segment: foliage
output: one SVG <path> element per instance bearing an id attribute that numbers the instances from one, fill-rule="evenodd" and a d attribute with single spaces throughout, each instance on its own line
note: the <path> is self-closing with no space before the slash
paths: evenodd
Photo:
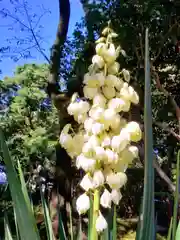
<path id="1" fill-rule="evenodd" d="M 7 145 L 5 140 L 1 128 L 0 131 L 0 149 L 2 153 L 2 156 L 7 168 L 7 172 L 8 180 L 12 198 L 14 203 L 15 220 L 17 224 L 17 235 L 19 231 L 19 239 L 40 239 L 37 230 L 31 204 L 29 199 L 25 181 L 23 175 L 19 162 L 18 167 L 19 178 L 14 167 L 13 161 L 10 157 Z M 145 144 L 147 144 L 145 157 L 146 157 L 145 166 L 145 172 L 144 191 L 144 197 L 146 200 L 143 205 L 143 216 L 145 216 L 146 207 L 150 208 L 149 211 L 150 214 L 140 220 L 140 225 L 145 226 L 140 229 L 140 235 L 136 236 L 136 239 L 144 239 L 144 235 L 148 239 L 152 239 L 154 234 L 153 225 L 154 227 L 153 207 L 153 198 L 152 191 L 154 191 L 153 187 L 154 181 L 151 181 L 151 177 L 153 174 L 153 167 L 152 163 L 153 159 L 152 137 L 148 138 L 150 133 L 152 136 L 152 124 L 150 115 L 151 111 L 151 106 L 150 102 L 151 98 L 150 89 L 150 68 L 148 68 L 149 61 L 148 57 L 148 53 L 147 49 L 148 45 L 146 43 L 146 59 L 145 90 L 146 88 L 145 101 L 146 105 L 145 112 Z M 47 234 L 47 238 L 53 240 L 54 238 L 52 230 L 52 225 L 49 218 L 49 212 L 45 202 L 42 195 L 45 223 L 46 221 Z M 12 236 L 8 222 L 7 217 L 5 217 L 5 235 L 6 239 L 12 239 Z M 176 208 L 179 196 L 178 189 L 179 185 L 179 181 L 177 181 L 177 190 L 175 195 L 175 199 L 176 203 L 175 206 Z M 177 158 L 177 176 L 179 176 L 180 151 Z M 176 238 L 178 240 L 179 228 L 178 226 L 176 234 Z M 173 223 L 173 231 L 176 231 L 176 227 Z M 60 239 L 66 239 L 64 233 Z M 174 219 L 177 213 L 175 207 L 174 215 Z M 110 239 L 110 234 L 106 235 L 107 239 Z M 148 175 L 148 169 L 152 173 Z M 147 133 L 150 127 L 151 132 Z M 150 119 L 149 122 L 148 115 Z M 147 43 L 147 36 L 146 41 Z"/>
<path id="2" fill-rule="evenodd" d="M 91 42 L 98 38 L 101 31 L 110 18 L 114 29 L 118 33 L 117 44 L 121 44 L 122 48 L 125 49 L 124 55 L 127 55 L 124 63 L 124 57 L 121 56 L 118 60 L 122 68 L 127 67 L 131 72 L 131 83 L 140 87 L 139 92 L 142 102 L 139 107 L 134 113 L 132 110 L 132 116 L 143 125 L 143 119 L 144 67 L 144 43 L 145 27 L 149 28 L 150 53 L 152 68 L 152 108 L 154 143 L 154 147 L 158 152 L 158 158 L 162 168 L 167 175 L 171 177 L 172 162 L 175 169 L 176 167 L 176 157 L 180 138 L 178 117 L 180 102 L 179 94 L 180 88 L 180 74 L 178 66 L 178 62 L 180 59 L 180 54 L 175 51 L 176 45 L 180 35 L 179 30 L 179 15 L 178 0 L 170 1 L 152 1 L 130 0 L 124 1 L 110 0 L 81 1 L 86 14 L 82 22 L 77 24 L 72 41 L 68 40 L 63 52 L 61 70 L 61 74 L 65 80 L 69 79 L 68 84 L 72 83 L 76 86 L 79 75 L 83 75 L 87 70 L 88 62 L 93 55 L 92 50 L 87 54 Z M 56 111 L 51 105 L 44 90 L 46 85 L 48 69 L 46 65 L 39 66 L 33 65 L 26 65 L 17 70 L 14 77 L 5 79 L 0 82 L 0 116 L 2 121 L 0 123 L 4 130 L 12 157 L 15 162 L 19 159 L 23 166 L 32 165 L 38 162 L 43 164 L 51 159 L 53 163 L 53 147 L 58 137 L 58 119 Z M 127 195 L 123 201 L 120 209 L 122 216 L 127 216 L 137 215 L 142 189 L 142 176 L 139 182 L 139 175 L 137 172 L 138 180 L 134 177 L 131 184 L 127 185 L 126 191 Z M 166 184 L 156 178 L 160 184 L 156 185 L 156 191 L 165 191 L 169 190 Z M 143 156 L 140 163 L 144 164 Z M 123 207 L 128 210 L 122 212 Z"/>
<path id="3" fill-rule="evenodd" d="M 52 167 L 53 161 L 54 147 L 57 141 L 58 135 L 58 116 L 56 110 L 51 104 L 49 99 L 45 91 L 48 73 L 48 65 L 39 65 L 31 64 L 18 67 L 12 78 L 6 77 L 1 83 L 1 89 L 2 95 L 1 104 L 3 107 L 3 112 L 1 115 L 1 120 L 0 125 L 5 133 L 12 158 L 15 163 L 19 160 L 25 168 L 26 171 L 31 171 L 39 165 L 47 166 L 49 171 Z"/>
<path id="4" fill-rule="evenodd" d="M 89 12 L 82 21 L 78 24 L 74 34 L 73 42 L 75 49 L 74 54 L 76 58 L 74 69 L 76 69 L 76 74 L 78 77 L 80 71 L 82 75 L 87 71 L 87 62 L 89 61 L 88 48 L 90 39 L 88 33 L 89 29 L 87 23 L 91 23 L 91 30 L 95 39 L 97 39 L 101 31 L 109 18 L 116 33 L 118 33 L 117 42 L 125 50 L 124 55 L 126 55 L 125 62 L 123 57 L 119 57 L 118 61 L 121 67 L 129 67 L 131 74 L 131 78 L 130 83 L 136 87 L 140 96 L 141 102 L 138 108 L 132 110 L 132 118 L 140 122 L 143 127 L 144 79 L 144 45 L 145 27 L 149 28 L 150 53 L 152 76 L 152 106 L 154 145 L 161 167 L 170 178 L 171 174 L 172 165 L 176 164 L 176 157 L 180 139 L 179 132 L 180 100 L 179 96 L 180 76 L 178 65 L 180 55 L 176 50 L 180 34 L 179 29 L 178 1 L 142 1 L 138 0 L 134 1 L 130 0 L 126 1 L 107 0 L 105 1 L 100 0 L 98 1 L 81 1 Z M 156 185 L 156 191 L 166 191 L 171 188 L 157 178 L 156 179 L 160 184 Z M 94 54 L 91 49 L 91 57 Z M 143 152 L 141 161 L 143 164 Z"/>
<path id="5" fill-rule="evenodd" d="M 133 1 L 132 0 L 124 1 L 108 0 L 104 1 L 98 0 L 100 1 L 86 1 L 87 8 L 89 9 L 88 16 L 93 29 L 93 33 L 95 38 L 99 35 L 106 22 L 111 19 L 112 25 L 114 29 L 118 34 L 117 43 L 120 44 L 125 51 L 127 56 L 125 63 L 123 57 L 119 58 L 119 62 L 121 66 L 130 68 L 132 76 L 131 81 L 138 83 L 141 87 L 141 98 L 143 103 L 144 63 L 144 44 L 145 28 L 149 27 L 150 49 L 150 57 L 155 68 L 156 72 L 159 76 L 160 82 L 167 92 L 173 96 L 179 106 L 179 86 L 180 76 L 178 67 L 178 63 L 180 56 L 175 50 L 176 45 L 179 34 L 179 19 L 176 7 L 179 1 L 139 1 L 141 0 Z M 153 80 L 152 88 L 153 90 L 152 96 L 153 112 L 153 120 L 155 123 L 159 122 L 164 123 L 163 129 L 167 127 L 167 126 L 172 127 L 173 131 L 178 132 L 178 126 L 176 116 L 176 112 L 167 94 L 165 94 L 157 83 L 157 75 L 155 75 L 153 70 L 152 74 Z M 161 128 L 155 124 L 154 129 L 155 139 L 154 146 L 161 154 L 164 160 L 175 161 L 175 157 L 177 152 L 177 143 L 176 139 L 165 132 Z M 73 41 L 77 40 L 77 52 L 86 47 L 86 43 L 88 40 L 86 32 L 84 34 L 85 20 L 75 30 L 76 36 Z M 169 13 L 170 8 L 172 14 Z M 77 37 L 77 31 L 78 33 L 78 40 Z M 166 144 L 167 148 L 164 147 Z"/>

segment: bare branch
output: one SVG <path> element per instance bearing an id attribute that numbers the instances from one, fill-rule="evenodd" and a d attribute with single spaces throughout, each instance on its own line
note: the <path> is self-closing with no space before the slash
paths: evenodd
<path id="1" fill-rule="evenodd" d="M 30 17 L 28 13 L 26 5 L 24 0 L 23 0 L 23 4 L 27 18 L 29 25 L 29 27 L 28 27 L 31 33 L 38 48 L 37 48 L 42 55 L 49 64 L 50 62 L 50 61 L 42 49 L 37 39 L 32 26 Z"/>
<path id="2" fill-rule="evenodd" d="M 46 10 L 41 14 L 36 22 L 35 26 L 33 28 L 33 32 L 39 24 L 41 20 L 44 16 L 46 14 L 51 12 L 48 10 Z"/>
<path id="3" fill-rule="evenodd" d="M 164 180 L 168 186 L 168 187 L 171 192 L 175 192 L 175 186 L 170 179 L 166 174 L 161 168 L 156 159 L 153 160 L 153 165 L 160 178 Z M 159 155 L 158 158 L 160 158 Z"/>
<path id="4" fill-rule="evenodd" d="M 40 42 L 38 40 L 37 35 L 34 30 L 37 25 L 38 25 L 40 20 L 47 12 L 47 10 L 39 17 L 37 22 L 36 23 L 35 27 L 32 26 L 32 21 L 28 12 L 27 5 L 27 3 L 23 0 L 23 4 L 18 3 L 18 7 L 15 9 L 18 9 L 18 12 L 21 13 L 22 17 L 24 14 L 24 12 L 27 18 L 28 24 L 26 24 L 22 21 L 15 15 L 11 14 L 8 9 L 4 9 L 0 11 L 0 14 L 11 19 L 16 23 L 20 24 L 20 26 L 30 33 L 32 37 L 30 41 L 30 42 L 34 41 L 36 45 L 35 48 L 36 46 L 37 52 L 38 50 L 45 59 L 49 64 L 51 62 L 45 54 L 43 50 L 40 45 Z M 21 50 L 20 56 L 21 57 L 16 59 L 20 59 L 22 56 L 22 52 Z M 24 9 L 24 11 L 23 13 L 20 9 Z M 17 41 L 19 41 L 18 39 Z"/>

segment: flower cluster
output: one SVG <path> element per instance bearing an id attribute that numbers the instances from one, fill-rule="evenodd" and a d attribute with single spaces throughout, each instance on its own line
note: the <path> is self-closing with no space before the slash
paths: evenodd
<path id="1" fill-rule="evenodd" d="M 112 39 L 117 35 L 108 27 L 103 30 L 104 37 L 100 38 L 97 42 L 96 49 L 96 54 L 92 59 L 92 64 L 89 68 L 89 72 L 85 74 L 83 83 L 84 87 L 83 89 L 85 100 L 80 99 L 76 92 L 72 97 L 71 102 L 67 109 L 68 113 L 73 116 L 78 123 L 80 127 L 77 133 L 74 132 L 71 125 L 67 124 L 62 131 L 60 137 L 60 144 L 74 160 L 76 158 L 76 168 L 85 170 L 85 175 L 79 185 L 86 191 L 77 200 L 76 204 L 79 214 L 85 213 L 90 207 L 89 192 L 93 192 L 96 188 L 101 192 L 100 203 L 104 208 L 111 208 L 112 203 L 118 205 L 122 196 L 120 189 L 125 185 L 127 178 L 125 171 L 127 167 L 134 159 L 138 157 L 138 147 L 131 145 L 131 142 L 137 142 L 141 140 L 142 134 L 139 124 L 135 122 L 127 122 L 123 116 L 123 112 L 128 112 L 132 103 L 137 105 L 139 101 L 138 95 L 133 88 L 129 85 L 130 77 L 129 71 L 125 69 L 120 71 L 120 65 L 116 60 L 121 51 L 121 47 L 115 48 Z M 106 221 L 99 210 L 99 216 L 96 221 L 96 228 L 98 232 L 103 231 L 107 226 Z"/>

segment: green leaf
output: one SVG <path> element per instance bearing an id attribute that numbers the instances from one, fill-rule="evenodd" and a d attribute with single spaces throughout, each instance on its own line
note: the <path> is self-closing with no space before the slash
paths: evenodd
<path id="1" fill-rule="evenodd" d="M 70 202 L 68 205 L 69 207 L 70 223 L 70 234 L 71 240 L 73 240 L 73 235 L 74 237 L 73 231 L 73 227 L 72 214 L 72 210 Z"/>
<path id="2" fill-rule="evenodd" d="M 38 226 L 34 225 L 35 220 L 31 210 L 30 211 L 26 201 L 25 198 L 20 182 L 13 164 L 10 157 L 9 151 L 4 138 L 2 130 L 0 128 L 0 147 L 3 155 L 3 159 L 7 169 L 7 174 L 9 186 L 12 198 L 14 205 L 14 209 L 16 214 L 19 231 L 22 240 L 38 240 L 40 239 L 39 235 L 37 231 L 37 227 Z"/>
<path id="3" fill-rule="evenodd" d="M 173 223 L 172 219 L 172 217 L 170 223 L 170 224 L 167 237 L 167 240 L 171 240 L 172 232 L 172 221 Z"/>
<path id="4" fill-rule="evenodd" d="M 14 215 L 15 224 L 16 232 L 16 236 L 17 240 L 20 240 L 20 238 L 18 226 L 17 219 L 15 211 L 15 210 L 13 207 Z"/>
<path id="5" fill-rule="evenodd" d="M 148 29 L 146 29 L 145 46 L 145 95 L 144 114 L 145 136 L 145 156 L 144 179 L 144 191 L 143 195 L 142 214 L 142 220 L 140 230 L 140 235 L 138 239 L 139 240 L 151 240 L 155 238 L 154 219 L 154 179 L 153 156 L 153 145 L 152 122 L 152 115 L 151 98 L 151 94 L 150 71 L 149 48 L 148 33 Z"/>
<path id="6" fill-rule="evenodd" d="M 179 240 L 180 238 L 180 221 L 179 221 L 176 233 L 176 237 L 175 240 Z"/>
<path id="7" fill-rule="evenodd" d="M 5 240 L 13 240 L 13 239 L 10 229 L 8 219 L 6 215 L 5 214 L 4 220 L 4 224 L 5 236 Z"/>
<path id="8" fill-rule="evenodd" d="M 180 151 L 179 149 L 177 157 L 176 172 L 176 190 L 174 196 L 174 202 L 173 215 L 172 230 L 172 239 L 175 239 L 177 226 L 177 217 L 178 211 L 179 195 L 179 185 L 180 169 Z"/>
<path id="9" fill-rule="evenodd" d="M 114 211 L 113 218 L 113 228 L 112 233 L 113 231 L 112 238 L 113 240 L 117 240 L 117 221 L 116 217 L 117 219 L 116 205 L 114 205 L 114 207 L 113 211 L 114 209 L 113 213 Z"/>
<path id="10" fill-rule="evenodd" d="M 29 196 L 26 185 L 23 173 L 19 160 L 17 161 L 18 169 L 19 177 L 21 185 L 22 191 L 23 192 L 26 203 L 27 206 L 32 215 L 34 215 L 32 208 L 32 206 Z M 34 220 L 34 224 L 36 224 L 35 219 Z"/>
<path id="11" fill-rule="evenodd" d="M 41 199 L 43 208 L 44 218 L 46 228 L 47 238 L 49 240 L 55 240 L 54 234 L 53 231 L 52 224 L 50 216 L 49 210 L 46 203 L 45 199 L 43 195 L 42 189 L 40 188 Z"/>
<path id="12" fill-rule="evenodd" d="M 66 240 L 66 238 L 67 240 L 66 235 L 63 222 L 62 219 L 61 211 L 59 205 L 60 207 L 60 199 L 58 195 L 58 205 L 57 210 L 59 215 L 58 220 L 59 218 L 59 227 L 58 225 L 59 231 L 59 238 L 62 240 Z"/>

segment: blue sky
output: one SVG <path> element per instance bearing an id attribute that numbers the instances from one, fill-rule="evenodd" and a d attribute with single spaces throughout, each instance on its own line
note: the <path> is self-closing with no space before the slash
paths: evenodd
<path id="1" fill-rule="evenodd" d="M 41 44 L 41 45 L 45 50 L 46 55 L 49 56 L 50 52 L 49 50 L 52 45 L 54 41 L 59 17 L 58 6 L 58 0 L 27 0 L 28 3 L 33 10 L 29 10 L 30 13 L 34 13 L 40 16 L 42 9 L 42 4 L 45 9 L 51 10 L 51 13 L 46 13 L 41 20 L 40 23 L 43 27 L 40 32 L 41 37 L 44 39 Z M 3 57 L 2 62 L 0 62 L 0 68 L 2 71 L 2 75 L 0 75 L 0 80 L 5 76 L 11 76 L 18 65 L 22 65 L 26 63 L 33 63 L 31 62 L 41 63 L 45 62 L 42 56 L 36 49 L 32 48 L 31 53 L 34 58 L 32 59 L 21 59 L 17 62 L 15 62 L 8 57 Z M 8 30 L 9 26 L 12 26 L 13 20 L 9 17 L 4 18 L 0 14 L 0 35 L 1 33 L 0 42 L 0 47 L 6 46 L 8 45 L 7 40 L 15 37 L 24 39 L 27 34 L 26 32 L 20 32 L 20 25 L 18 24 L 13 25 L 13 30 Z M 75 25 L 77 21 L 78 23 L 83 15 L 83 10 L 81 4 L 79 0 L 70 0 L 71 6 L 71 13 L 69 29 L 68 34 L 71 38 Z M 10 13 L 14 11 L 14 7 L 10 4 L 10 0 L 1 0 L 1 9 L 4 8 L 9 9 Z M 25 15 L 18 15 L 20 20 L 27 25 L 28 23 L 27 19 Z M 12 41 L 10 45 L 12 48 L 15 46 L 15 42 Z M 22 45 L 18 49 L 25 48 L 27 47 Z M 23 0 L 19 0 L 19 2 L 23 3 Z"/>

